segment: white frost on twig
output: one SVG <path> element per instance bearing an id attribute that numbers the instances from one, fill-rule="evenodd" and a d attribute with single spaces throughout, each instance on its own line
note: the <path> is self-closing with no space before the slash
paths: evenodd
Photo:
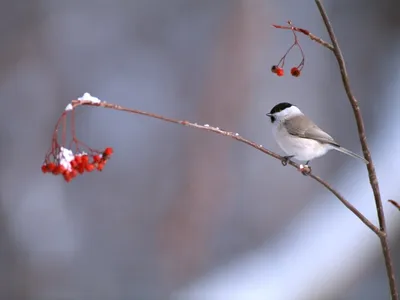
<path id="1" fill-rule="evenodd" d="M 81 156 L 86 155 L 88 154 L 84 151 L 81 152 L 76 154 L 75 156 Z"/>
<path id="2" fill-rule="evenodd" d="M 204 124 L 204 127 L 209 127 L 211 125 L 207 124 Z"/>
<path id="3" fill-rule="evenodd" d="M 65 111 L 69 111 L 73 110 L 73 107 L 71 103 L 70 103 L 66 106 Z"/>
<path id="4" fill-rule="evenodd" d="M 91 101 L 93 103 L 101 103 L 102 101 L 98 98 L 91 95 L 89 95 L 91 94 L 87 92 L 83 94 L 83 96 L 78 98 L 78 100 L 83 101 Z"/>
<path id="5" fill-rule="evenodd" d="M 239 133 L 235 133 L 235 136 L 239 136 Z"/>

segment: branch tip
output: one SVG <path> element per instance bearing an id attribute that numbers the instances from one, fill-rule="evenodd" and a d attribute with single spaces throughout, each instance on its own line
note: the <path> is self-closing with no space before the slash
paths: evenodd
<path id="1" fill-rule="evenodd" d="M 400 210 L 400 204 L 399 203 L 395 201 L 390 199 L 390 200 L 387 201 L 390 203 L 398 209 Z"/>

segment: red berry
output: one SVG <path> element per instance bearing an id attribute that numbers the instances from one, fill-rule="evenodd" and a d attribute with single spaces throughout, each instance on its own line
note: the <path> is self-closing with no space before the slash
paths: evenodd
<path id="1" fill-rule="evenodd" d="M 51 172 L 55 169 L 56 165 L 52 162 L 51 162 L 47 164 L 47 168 L 49 171 L 50 172 Z"/>
<path id="2" fill-rule="evenodd" d="M 105 165 L 105 164 L 103 161 L 102 163 L 98 163 L 96 168 L 97 168 L 98 171 L 102 171 Z"/>
<path id="3" fill-rule="evenodd" d="M 63 174 L 64 179 L 66 182 L 70 182 L 72 180 L 72 176 L 71 175 L 69 172 L 67 172 Z"/>
<path id="4" fill-rule="evenodd" d="M 60 174 L 60 167 L 61 166 L 57 165 L 52 172 L 55 176 L 56 175 Z"/>
<path id="5" fill-rule="evenodd" d="M 104 155 L 107 156 L 109 156 L 113 154 L 113 149 L 111 147 L 107 147 L 104 151 Z"/>
<path id="6" fill-rule="evenodd" d="M 293 67 L 291 70 L 291 75 L 295 77 L 299 77 L 301 73 L 301 72 L 297 67 Z"/>
<path id="7" fill-rule="evenodd" d="M 75 156 L 74 160 L 79 166 L 82 162 L 82 156 L 81 155 L 77 155 L 78 156 Z"/>
<path id="8" fill-rule="evenodd" d="M 59 165 L 60 174 L 64 174 L 68 172 L 68 171 L 63 165 Z"/>
<path id="9" fill-rule="evenodd" d="M 278 68 L 276 71 L 277 76 L 281 77 L 282 76 L 284 75 L 284 70 L 282 68 Z"/>
<path id="10" fill-rule="evenodd" d="M 79 174 L 83 174 L 85 172 L 85 168 L 82 164 L 78 166 L 77 169 L 77 170 Z"/>
<path id="11" fill-rule="evenodd" d="M 93 162 L 96 162 L 97 163 L 101 161 L 101 156 L 99 155 L 94 155 L 93 158 Z"/>
<path id="12" fill-rule="evenodd" d="M 74 170 L 74 169 L 70 171 L 69 174 L 71 178 L 75 178 L 78 174 L 77 170 Z"/>
<path id="13" fill-rule="evenodd" d="M 274 65 L 271 67 L 271 72 L 273 73 L 277 73 L 277 70 L 280 69 L 278 66 Z"/>
<path id="14" fill-rule="evenodd" d="M 75 169 L 76 168 L 78 164 L 75 159 L 70 162 L 72 168 Z"/>
<path id="15" fill-rule="evenodd" d="M 89 164 L 89 159 L 88 155 L 84 154 L 86 155 L 83 155 L 81 156 L 82 162 L 85 166 L 88 162 Z"/>
<path id="16" fill-rule="evenodd" d="M 48 169 L 48 165 L 47 164 L 43 164 L 41 168 L 41 169 L 43 173 L 47 173 L 49 170 Z"/>
<path id="17" fill-rule="evenodd" d="M 86 171 L 91 172 L 95 169 L 95 166 L 93 164 L 89 164 L 89 163 L 85 165 L 85 169 Z"/>

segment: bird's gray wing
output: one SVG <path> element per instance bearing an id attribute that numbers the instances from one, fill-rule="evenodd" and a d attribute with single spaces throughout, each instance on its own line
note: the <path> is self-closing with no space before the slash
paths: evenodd
<path id="1" fill-rule="evenodd" d="M 300 137 L 304 138 L 311 139 L 318 141 L 322 143 L 327 143 L 336 146 L 340 147 L 338 143 L 328 134 L 321 129 L 312 121 L 308 118 L 303 115 L 301 116 L 296 116 L 292 118 L 286 120 L 284 124 L 289 134 Z"/>

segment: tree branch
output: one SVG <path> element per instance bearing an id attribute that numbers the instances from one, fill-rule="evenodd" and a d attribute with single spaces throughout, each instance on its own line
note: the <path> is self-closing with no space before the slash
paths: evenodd
<path id="1" fill-rule="evenodd" d="M 284 26 L 272 24 L 273 27 L 275 28 L 289 30 L 295 31 L 303 34 L 307 36 L 312 40 L 318 43 L 324 47 L 332 51 L 334 51 L 334 47 L 329 43 L 316 36 L 309 31 L 308 30 L 293 26 L 292 27 L 291 21 L 288 21 L 289 25 L 290 26 Z"/>
<path id="2" fill-rule="evenodd" d="M 106 102 L 95 102 L 83 100 L 73 100 L 72 103 L 73 108 L 80 106 L 94 106 L 137 114 L 161 120 L 167 122 L 181 125 L 207 131 L 226 136 L 248 145 L 272 157 L 281 161 L 285 158 L 265 148 L 261 145 L 247 139 L 241 136 L 237 133 L 226 131 L 220 128 L 211 126 L 208 124 L 202 125 L 184 120 L 179 120 L 159 115 L 156 114 L 128 108 Z M 335 196 L 355 215 L 369 228 L 380 237 L 383 233 L 358 210 L 330 185 L 318 176 L 311 173 L 307 175 L 312 178 L 323 186 Z M 287 163 L 299 170 L 301 166 L 290 160 Z"/>
<path id="3" fill-rule="evenodd" d="M 379 235 L 384 256 L 385 262 L 391 293 L 392 299 L 398 299 L 398 295 L 392 261 L 388 242 L 385 217 L 379 187 L 377 176 L 368 145 L 366 137 L 364 124 L 361 112 L 357 101 L 351 90 L 350 85 L 349 78 L 342 53 L 326 12 L 320 0 L 314 0 L 318 8 L 333 45 L 333 51 L 340 69 L 340 72 L 344 88 L 353 110 L 357 125 L 359 138 L 365 158 L 369 163 L 367 166 L 370 184 L 374 195 L 380 229 L 385 234 Z"/>
<path id="4" fill-rule="evenodd" d="M 396 208 L 400 210 L 400 204 L 397 202 L 393 200 L 389 200 L 387 201 L 396 207 Z"/>

